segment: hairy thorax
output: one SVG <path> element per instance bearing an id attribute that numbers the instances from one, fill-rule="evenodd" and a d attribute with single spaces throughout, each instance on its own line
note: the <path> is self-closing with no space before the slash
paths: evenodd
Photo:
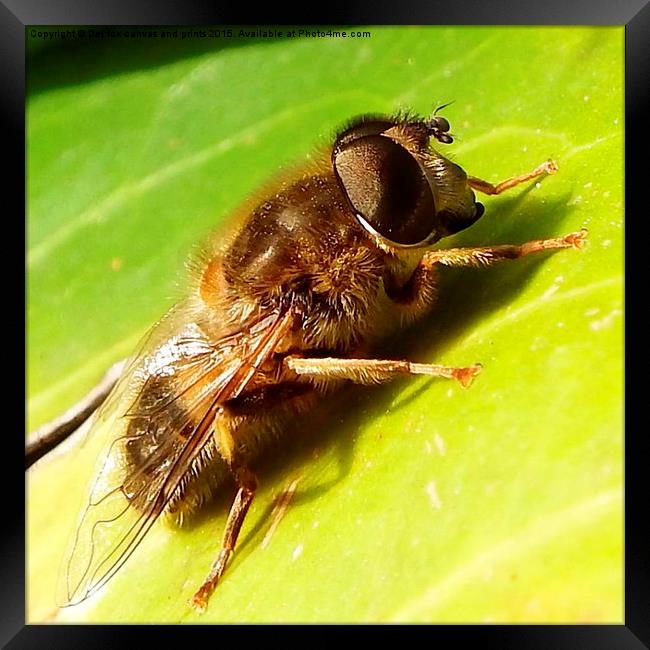
<path id="1" fill-rule="evenodd" d="M 301 326 L 292 335 L 292 344 L 297 349 L 326 349 L 347 354 L 368 337 L 379 322 L 382 305 L 383 279 L 388 256 L 376 247 L 351 213 L 332 174 L 309 176 L 277 192 L 273 197 L 257 206 L 230 244 L 204 274 L 201 281 L 201 298 L 235 326 L 259 310 L 265 311 L 290 306 L 302 316 Z"/>

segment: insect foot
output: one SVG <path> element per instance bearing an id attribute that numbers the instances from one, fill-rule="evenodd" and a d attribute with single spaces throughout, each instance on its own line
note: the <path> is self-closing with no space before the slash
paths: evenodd
<path id="1" fill-rule="evenodd" d="M 539 167 L 539 171 L 549 174 L 555 174 L 559 169 L 558 163 L 550 159 L 544 163 Z"/>
<path id="2" fill-rule="evenodd" d="M 568 234 L 563 239 L 567 245 L 577 249 L 581 249 L 584 245 L 586 238 L 588 234 L 588 230 L 583 227 L 580 231 Z"/>
<path id="3" fill-rule="evenodd" d="M 462 368 L 454 368 L 453 378 L 457 380 L 464 388 L 468 388 L 473 381 L 474 377 L 480 373 L 482 369 L 482 365 L 477 363 L 471 366 Z"/>

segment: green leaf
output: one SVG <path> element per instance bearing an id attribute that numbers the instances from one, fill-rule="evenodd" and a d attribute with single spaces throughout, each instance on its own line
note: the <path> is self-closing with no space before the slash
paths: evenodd
<path id="1" fill-rule="evenodd" d="M 353 389 L 258 463 L 260 490 L 249 513 L 233 561 L 202 617 L 185 604 L 216 558 L 231 494 L 227 492 L 192 525 L 177 532 L 159 521 L 117 576 L 88 603 L 57 612 L 54 601 L 56 574 L 97 449 L 92 439 L 79 451 L 46 458 L 28 472 L 28 620 L 194 622 L 239 621 L 623 622 L 622 445 L 623 28 L 369 28 L 371 38 L 296 38 L 244 40 L 118 40 L 36 53 L 28 71 L 28 403 L 30 428 L 49 420 L 86 393 L 111 363 L 130 352 L 143 331 L 174 302 L 184 257 L 222 218 L 280 166 L 303 158 L 353 115 L 410 108 L 425 115 L 435 106 L 455 99 L 445 112 L 457 141 L 439 147 L 470 174 L 494 182 L 528 171 L 550 156 L 560 164 L 559 173 L 484 201 L 486 216 L 445 245 L 481 246 L 558 236 L 588 227 L 586 248 L 540 255 L 483 269 L 443 269 L 437 310 L 385 351 L 419 361 L 459 365 L 482 362 L 484 370 L 468 390 L 446 380 L 407 379 L 375 389 Z M 295 493 L 275 529 L 274 500 L 296 480 Z"/>

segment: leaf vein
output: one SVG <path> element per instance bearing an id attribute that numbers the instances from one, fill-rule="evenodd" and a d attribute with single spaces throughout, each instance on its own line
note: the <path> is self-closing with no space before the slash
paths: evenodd
<path id="1" fill-rule="evenodd" d="M 451 573 L 419 596 L 406 604 L 387 618 L 391 622 L 411 621 L 424 615 L 431 616 L 434 611 L 452 597 L 465 584 L 481 575 L 485 568 L 523 554 L 552 540 L 560 535 L 565 536 L 571 528 L 583 527 L 585 523 L 601 517 L 622 504 L 622 489 L 616 488 L 596 494 L 595 496 L 580 502 L 558 512 L 551 513 L 530 525 L 520 533 L 498 542 L 489 549 L 475 556 L 469 561 L 453 569 Z"/>
<path id="2" fill-rule="evenodd" d="M 488 331 L 496 330 L 505 325 L 526 316 L 539 309 L 546 308 L 550 303 L 557 302 L 563 302 L 598 290 L 611 285 L 622 283 L 623 276 L 617 276 L 599 281 L 593 282 L 587 285 L 579 287 L 549 296 L 540 296 L 517 309 L 509 311 L 498 319 L 492 320 L 487 323 L 482 327 L 477 328 L 464 340 L 464 344 L 473 339 L 484 337 Z"/>

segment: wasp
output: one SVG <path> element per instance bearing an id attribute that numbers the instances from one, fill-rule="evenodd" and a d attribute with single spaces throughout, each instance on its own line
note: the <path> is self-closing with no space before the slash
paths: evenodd
<path id="1" fill-rule="evenodd" d="M 380 341 L 428 313 L 436 302 L 439 266 L 482 266 L 543 251 L 583 246 L 586 231 L 514 245 L 461 248 L 433 248 L 437 242 L 471 226 L 484 214 L 484 206 L 476 201 L 475 190 L 491 196 L 558 169 L 552 161 L 495 185 L 471 176 L 433 147 L 453 143 L 449 122 L 435 112 L 430 117 L 365 115 L 350 121 L 311 163 L 279 176 L 235 213 L 230 236 L 211 239 L 192 262 L 189 292 L 151 331 L 92 425 L 108 421 L 111 437 L 85 504 L 62 575 L 62 601 L 76 605 L 101 588 L 122 566 L 161 514 L 179 525 L 230 480 L 236 487 L 219 553 L 189 604 L 202 612 L 227 567 L 259 482 L 250 467 L 257 456 L 280 438 L 288 423 L 345 382 L 370 385 L 405 375 L 420 375 L 455 380 L 467 387 L 481 368 L 480 364 L 456 367 L 375 357 Z"/>

